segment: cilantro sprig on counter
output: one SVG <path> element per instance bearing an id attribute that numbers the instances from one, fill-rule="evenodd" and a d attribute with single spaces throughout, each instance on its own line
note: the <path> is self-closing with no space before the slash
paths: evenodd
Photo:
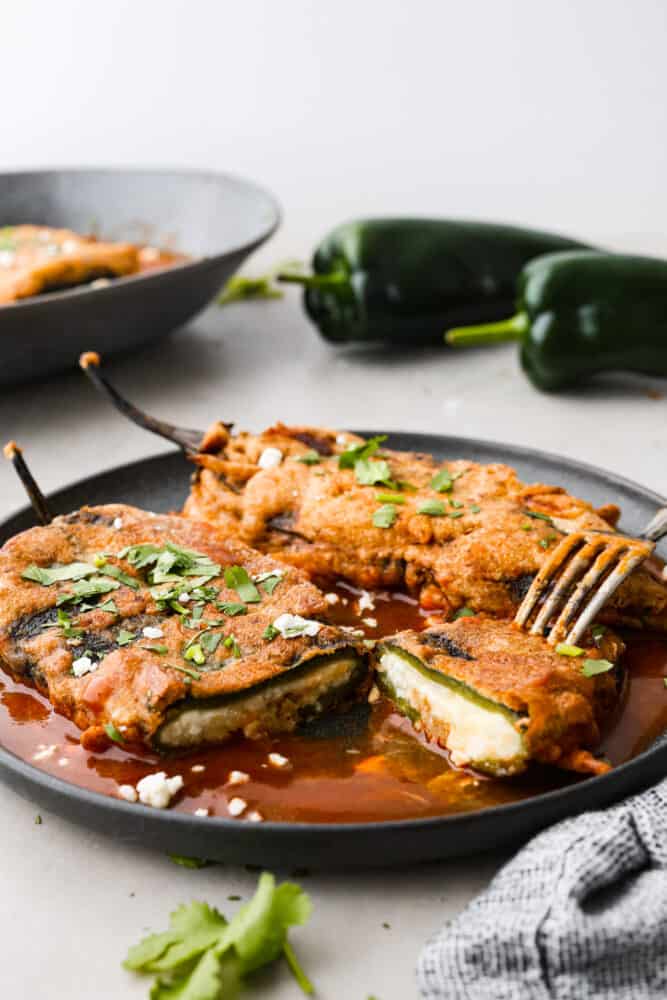
<path id="1" fill-rule="evenodd" d="M 130 950 L 124 963 L 126 969 L 156 976 L 150 992 L 151 1000 L 174 1000 L 181 997 L 190 1000 L 213 1000 L 236 996 L 248 975 L 284 956 L 297 982 L 305 994 L 313 995 L 314 987 L 299 964 L 287 937 L 289 927 L 303 924 L 308 920 L 311 910 L 310 900 L 298 885 L 286 882 L 276 886 L 274 875 L 265 872 L 260 877 L 255 895 L 229 921 L 215 908 L 199 900 L 180 907 L 171 914 L 169 930 L 149 935 Z"/>

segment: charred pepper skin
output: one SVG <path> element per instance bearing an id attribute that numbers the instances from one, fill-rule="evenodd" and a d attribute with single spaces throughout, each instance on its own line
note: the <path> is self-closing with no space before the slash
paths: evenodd
<path id="1" fill-rule="evenodd" d="M 449 326 L 481 322 L 513 313 L 516 283 L 520 271 L 530 259 L 548 252 L 585 247 L 581 243 L 553 234 L 510 226 L 478 222 L 416 218 L 360 219 L 337 227 L 322 242 L 313 256 L 313 275 L 282 274 L 280 280 L 303 284 L 305 310 L 326 340 L 336 343 L 382 343 L 404 347 L 442 343 L 442 330 Z"/>
<path id="2" fill-rule="evenodd" d="M 667 261 L 652 258 L 587 251 L 549 254 L 531 261 L 524 269 L 518 281 L 516 314 L 507 321 L 449 330 L 446 341 L 457 346 L 475 345 L 506 340 L 520 340 L 522 367 L 533 384 L 543 391 L 557 391 L 574 386 L 599 372 L 628 371 L 653 375 L 667 375 Z"/>

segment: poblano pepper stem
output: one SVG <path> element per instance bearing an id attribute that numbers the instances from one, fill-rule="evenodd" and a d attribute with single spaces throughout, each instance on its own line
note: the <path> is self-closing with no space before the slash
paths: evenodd
<path id="1" fill-rule="evenodd" d="M 652 375 L 667 375 L 667 261 L 653 258 L 588 251 L 570 251 L 543 255 L 532 260 L 522 270 L 515 289 L 515 316 L 498 322 L 463 327 L 459 324 L 446 335 L 447 342 L 461 346 L 513 340 L 519 340 L 521 365 L 533 384 L 544 391 L 558 391 L 580 383 L 599 372 L 628 371 Z"/>
<path id="2" fill-rule="evenodd" d="M 527 331 L 530 324 L 528 315 L 524 312 L 520 312 L 508 319 L 491 323 L 455 328 L 446 332 L 445 337 L 446 343 L 453 346 L 473 346 L 499 342 L 513 341 L 520 340 Z"/>
<path id="3" fill-rule="evenodd" d="M 317 289 L 340 288 L 344 285 L 349 285 L 349 277 L 346 273 L 341 271 L 328 274 L 316 274 L 306 275 L 286 272 L 277 274 L 277 280 L 282 283 L 291 283 L 298 284 L 306 288 Z"/>

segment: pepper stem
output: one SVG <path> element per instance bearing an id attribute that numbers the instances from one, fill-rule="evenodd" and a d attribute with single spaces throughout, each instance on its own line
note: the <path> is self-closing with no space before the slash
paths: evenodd
<path id="1" fill-rule="evenodd" d="M 453 346 L 472 346 L 516 340 L 520 340 L 529 328 L 529 318 L 525 312 L 519 312 L 511 318 L 497 322 L 456 328 L 448 330 L 445 334 L 446 343 Z"/>
<path id="2" fill-rule="evenodd" d="M 327 274 L 315 274 L 307 275 L 303 274 L 286 272 L 278 273 L 276 277 L 279 282 L 299 284 L 307 288 L 331 288 L 340 287 L 349 282 L 349 277 L 344 271 L 338 271 Z"/>

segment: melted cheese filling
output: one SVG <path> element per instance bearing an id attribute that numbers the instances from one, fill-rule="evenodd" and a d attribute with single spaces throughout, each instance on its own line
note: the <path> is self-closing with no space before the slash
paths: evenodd
<path id="1" fill-rule="evenodd" d="M 396 698 L 417 713 L 427 733 L 449 751 L 453 763 L 458 766 L 468 765 L 498 775 L 515 773 L 525 766 L 526 752 L 521 735 L 514 726 L 510 715 L 501 709 L 488 708 L 445 683 L 429 679 L 396 652 L 385 651 L 380 658 L 380 668 Z"/>
<path id="2" fill-rule="evenodd" d="M 318 715 L 318 703 L 321 698 L 330 697 L 348 686 L 359 665 L 359 659 L 349 655 L 336 656 L 332 655 L 327 662 L 290 679 L 289 675 L 258 690 L 250 689 L 246 696 L 234 698 L 225 703 L 206 705 L 205 700 L 182 708 L 163 724 L 156 740 L 162 748 L 188 747 L 222 742 L 236 733 L 252 738 L 294 729 L 305 710 Z"/>

